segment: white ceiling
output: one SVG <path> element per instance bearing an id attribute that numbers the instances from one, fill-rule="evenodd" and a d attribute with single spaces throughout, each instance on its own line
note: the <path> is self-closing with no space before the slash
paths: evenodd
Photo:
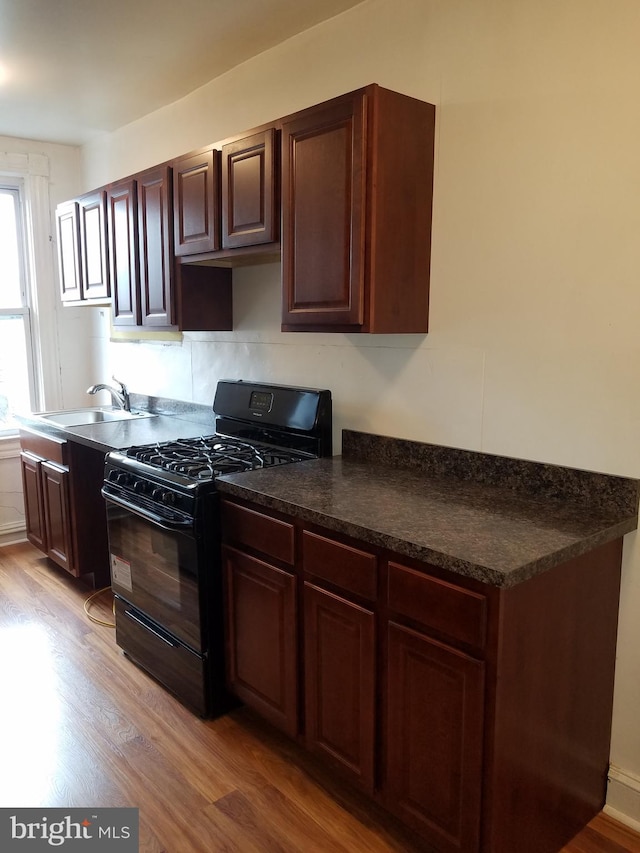
<path id="1" fill-rule="evenodd" d="M 0 135 L 80 145 L 99 132 L 111 131 L 182 97 L 236 65 L 302 31 L 363 1 L 360 0 L 175 0 L 0 0 Z"/>

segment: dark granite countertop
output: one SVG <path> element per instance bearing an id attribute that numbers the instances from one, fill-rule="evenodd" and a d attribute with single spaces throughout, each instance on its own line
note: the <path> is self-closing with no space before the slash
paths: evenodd
<path id="1" fill-rule="evenodd" d="M 302 519 L 361 540 L 496 586 L 509 587 L 637 528 L 639 481 L 631 479 L 352 432 L 343 432 L 343 456 L 221 477 L 218 482 L 220 491 Z"/>

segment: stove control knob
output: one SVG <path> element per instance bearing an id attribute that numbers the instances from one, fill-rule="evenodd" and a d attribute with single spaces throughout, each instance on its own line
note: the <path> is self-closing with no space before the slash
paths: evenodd
<path id="1" fill-rule="evenodd" d="M 128 474 L 121 472 L 114 472 L 114 479 L 117 485 L 122 486 L 127 486 L 130 482 L 130 478 Z"/>
<path id="2" fill-rule="evenodd" d="M 164 493 L 162 500 L 164 504 L 170 506 L 175 503 L 175 496 L 172 491 L 168 491 Z"/>
<path id="3" fill-rule="evenodd" d="M 142 480 L 136 480 L 133 484 L 133 488 L 136 493 L 144 494 L 147 490 L 147 484 Z"/>
<path id="4" fill-rule="evenodd" d="M 158 502 L 162 502 L 164 498 L 164 489 L 157 487 L 152 490 L 151 495 L 152 499 Z"/>

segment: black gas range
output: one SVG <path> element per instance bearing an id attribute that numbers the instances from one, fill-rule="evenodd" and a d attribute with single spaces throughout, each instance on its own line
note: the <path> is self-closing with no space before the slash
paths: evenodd
<path id="1" fill-rule="evenodd" d="M 332 404 L 330 391 L 236 381 L 220 381 L 212 407 L 216 416 L 215 434 L 135 447 L 107 454 L 102 494 L 106 498 L 112 583 L 115 595 L 116 641 L 125 653 L 201 716 L 218 715 L 225 710 L 222 592 L 220 552 L 220 520 L 215 477 L 276 465 L 297 463 L 332 454 Z"/>

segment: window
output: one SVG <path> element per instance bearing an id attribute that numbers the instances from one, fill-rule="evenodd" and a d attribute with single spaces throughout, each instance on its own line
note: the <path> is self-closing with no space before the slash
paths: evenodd
<path id="1" fill-rule="evenodd" d="M 0 434 L 15 430 L 17 426 L 13 418 L 14 412 L 30 410 L 34 386 L 31 332 L 31 320 L 27 294 L 26 267 L 26 250 L 23 208 L 21 193 L 21 182 L 0 178 Z"/>

